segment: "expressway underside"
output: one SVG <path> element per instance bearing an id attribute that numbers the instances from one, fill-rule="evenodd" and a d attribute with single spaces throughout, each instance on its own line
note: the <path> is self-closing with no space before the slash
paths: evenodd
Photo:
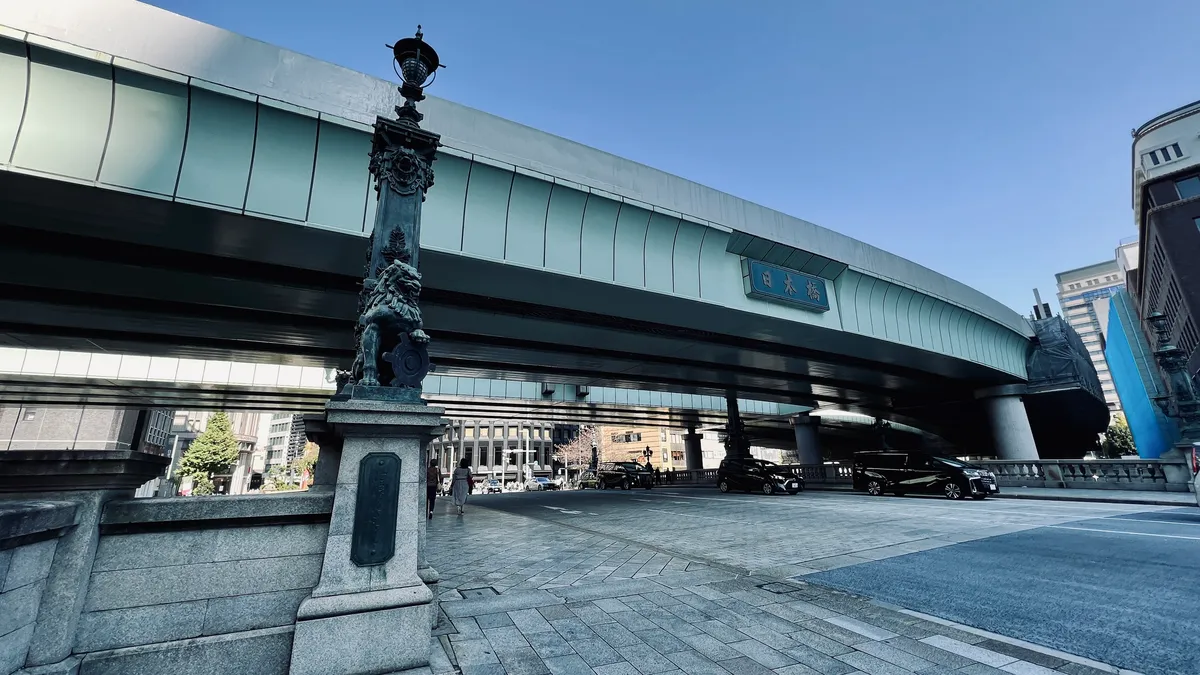
<path id="1" fill-rule="evenodd" d="M 13 172 L 2 172 L 0 180 L 0 328 L 0 345 L 344 367 L 352 361 L 352 335 L 365 240 L 361 235 L 313 228 Z M 742 312 L 699 301 L 427 249 L 422 251 L 423 310 L 438 374 L 638 388 L 718 395 L 733 391 L 746 398 L 843 409 L 888 417 L 970 445 L 986 437 L 985 424 L 972 401 L 973 390 L 1013 381 L 977 364 L 867 337 Z"/>

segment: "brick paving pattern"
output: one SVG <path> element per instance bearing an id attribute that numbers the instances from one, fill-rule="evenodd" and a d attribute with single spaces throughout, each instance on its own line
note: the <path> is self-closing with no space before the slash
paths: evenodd
<path id="1" fill-rule="evenodd" d="M 429 560 L 440 573 L 441 618 L 431 668 L 434 674 L 493 675 L 665 675 L 669 674 L 890 675 L 1098 675 L 1109 672 L 985 637 L 874 604 L 869 599 L 799 581 L 754 574 L 739 569 L 553 523 L 471 505 L 464 519 L 440 512 L 428 527 Z"/>

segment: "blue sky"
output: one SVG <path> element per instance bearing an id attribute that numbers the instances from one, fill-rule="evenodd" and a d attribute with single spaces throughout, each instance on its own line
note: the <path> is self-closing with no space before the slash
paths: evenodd
<path id="1" fill-rule="evenodd" d="M 1153 116 L 1200 98 L 1199 2 L 1160 0 L 1151 7 L 1127 0 L 612 0 L 593 2 L 561 0 L 341 0 L 155 0 L 157 6 L 379 77 L 393 78 L 386 44 L 411 33 L 419 22 L 447 64 L 431 93 L 650 165 L 853 236 L 973 286 L 1026 314 L 1036 285 L 1046 300 L 1054 295 L 1054 273 L 1111 258 L 1119 239 L 1135 234 L 1130 203 L 1130 130 Z"/>

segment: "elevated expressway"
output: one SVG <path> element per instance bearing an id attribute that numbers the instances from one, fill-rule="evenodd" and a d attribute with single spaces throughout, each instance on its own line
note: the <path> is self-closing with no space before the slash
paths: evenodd
<path id="1" fill-rule="evenodd" d="M 886 418 L 928 430 L 979 453 L 993 447 L 987 412 L 1000 422 L 1000 455 L 1027 456 L 1033 450 L 1020 393 L 1033 333 L 1026 319 L 986 295 L 917 264 L 824 228 L 621 158 L 447 101 L 424 101 L 425 125 L 444 138 L 424 212 L 422 238 L 423 307 L 438 375 L 724 396 L 813 408 L 832 407 Z M 393 84 L 128 0 L 48 0 L 0 5 L 0 238 L 0 343 L 13 347 L 346 368 L 366 240 L 375 212 L 367 168 L 371 123 L 399 101 Z M 789 302 L 780 292 L 783 276 L 821 285 L 812 304 Z M 755 281 L 764 269 L 775 275 L 773 292 Z"/>

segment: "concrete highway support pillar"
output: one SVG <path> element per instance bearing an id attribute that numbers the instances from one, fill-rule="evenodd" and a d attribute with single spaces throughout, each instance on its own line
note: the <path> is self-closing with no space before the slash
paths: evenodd
<path id="1" fill-rule="evenodd" d="M 684 436 L 685 457 L 687 470 L 700 470 L 704 468 L 703 463 L 703 454 L 701 442 L 702 438 L 702 434 L 696 433 L 695 425 L 687 425 L 687 432 Z"/>
<path id="2" fill-rule="evenodd" d="M 1039 456 L 1034 438 L 1022 397 L 1026 388 L 1019 385 L 1012 385 L 981 390 L 976 393 L 976 397 L 984 407 L 987 413 L 997 457 L 1002 460 L 1037 460 Z"/>
<path id="3" fill-rule="evenodd" d="M 726 395 L 727 413 L 727 421 L 726 456 L 733 458 L 750 456 L 749 442 L 746 437 L 743 424 L 740 417 L 739 404 L 736 394 L 731 392 Z"/>
<path id="4" fill-rule="evenodd" d="M 823 458 L 820 446 L 818 432 L 819 418 L 812 418 L 807 412 L 793 417 L 793 423 L 796 445 L 796 463 L 804 465 L 817 465 L 823 463 Z"/>

